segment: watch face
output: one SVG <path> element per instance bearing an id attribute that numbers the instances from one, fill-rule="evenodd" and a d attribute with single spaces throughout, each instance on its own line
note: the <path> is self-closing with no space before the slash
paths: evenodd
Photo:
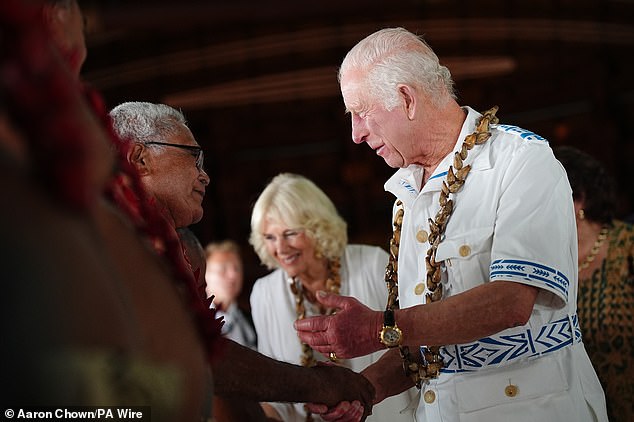
<path id="1" fill-rule="evenodd" d="M 384 327 L 382 334 L 382 339 L 383 343 L 389 347 L 397 346 L 400 342 L 401 338 L 401 332 L 399 328 L 393 327 Z"/>

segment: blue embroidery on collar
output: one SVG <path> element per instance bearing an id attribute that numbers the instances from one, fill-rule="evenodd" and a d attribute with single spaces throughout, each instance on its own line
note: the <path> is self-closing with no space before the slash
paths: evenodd
<path id="1" fill-rule="evenodd" d="M 447 175 L 448 172 L 446 171 L 441 173 L 440 173 L 429 178 L 428 181 L 439 177 L 443 177 Z"/>
<path id="2" fill-rule="evenodd" d="M 404 179 L 400 179 L 399 184 L 404 187 L 407 191 L 413 194 L 418 194 L 418 190 L 416 189 L 412 186 Z"/>

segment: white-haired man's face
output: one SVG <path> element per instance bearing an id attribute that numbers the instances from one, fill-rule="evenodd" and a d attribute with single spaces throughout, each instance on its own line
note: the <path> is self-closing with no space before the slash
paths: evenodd
<path id="1" fill-rule="evenodd" d="M 387 110 L 381 101 L 371 96 L 362 82 L 364 76 L 358 71 L 342 75 L 341 82 L 341 91 L 346 109 L 351 117 L 352 141 L 357 144 L 365 143 L 391 167 L 396 168 L 405 167 L 413 162 L 416 157 L 416 134 L 411 131 L 412 126 L 405 100 L 399 97 L 402 103 L 392 110 Z"/>
<path id="2" fill-rule="evenodd" d="M 157 139 L 155 144 L 137 145 L 141 150 L 137 154 L 133 153 L 131 159 L 139 171 L 142 183 L 147 192 L 152 195 L 163 209 L 167 217 L 176 228 L 186 227 L 201 220 L 203 213 L 202 202 L 210 179 L 202 167 L 201 150 L 190 130 L 184 125 L 179 123 L 175 134 L 164 139 Z M 172 145 L 159 145 L 159 143 L 166 144 Z"/>

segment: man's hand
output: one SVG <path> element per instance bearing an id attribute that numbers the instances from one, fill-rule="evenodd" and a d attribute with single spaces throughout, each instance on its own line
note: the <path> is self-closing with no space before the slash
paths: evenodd
<path id="1" fill-rule="evenodd" d="M 323 401 L 307 405 L 313 413 L 322 415 L 325 421 L 356 421 L 363 420 L 370 414 L 374 402 L 375 392 L 373 385 L 363 376 L 347 368 L 325 364 L 310 369 L 320 372 L 320 377 L 324 382 L 318 384 L 319 396 L 323 397 Z"/>
<path id="2" fill-rule="evenodd" d="M 338 358 L 348 359 L 369 354 L 383 348 L 378 337 L 382 324 L 382 312 L 374 311 L 359 302 L 356 298 L 329 294 L 320 290 L 316 296 L 318 301 L 326 307 L 336 309 L 336 313 L 330 316 L 317 316 L 296 321 L 295 325 L 299 338 L 314 349 L 326 356 L 334 352 Z"/>

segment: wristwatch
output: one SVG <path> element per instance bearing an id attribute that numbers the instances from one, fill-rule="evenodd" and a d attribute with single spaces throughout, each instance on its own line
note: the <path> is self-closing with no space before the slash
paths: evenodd
<path id="1" fill-rule="evenodd" d="M 396 347 L 400 345 L 402 340 L 402 331 L 397 326 L 395 322 L 394 314 L 393 310 L 386 310 L 384 313 L 384 322 L 383 327 L 379 334 L 379 338 L 381 342 L 388 348 L 392 348 Z"/>

